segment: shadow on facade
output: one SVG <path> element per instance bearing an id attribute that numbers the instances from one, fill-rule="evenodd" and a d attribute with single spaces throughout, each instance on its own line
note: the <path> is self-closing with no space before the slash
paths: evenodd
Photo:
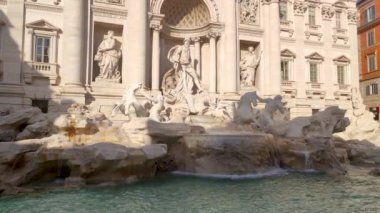
<path id="1" fill-rule="evenodd" d="M 49 70 L 48 64 L 40 63 L 33 60 L 28 62 L 25 58 L 26 49 L 25 40 L 26 29 L 19 29 L 18 25 L 8 18 L 4 12 L 0 10 L 0 23 L 2 23 L 0 31 L 0 98 L 0 141 L 6 141 L 1 139 L 3 130 L 6 126 L 15 130 L 16 134 L 22 132 L 29 124 L 33 115 L 27 114 L 32 111 L 25 110 L 32 106 L 37 107 L 45 114 L 52 123 L 60 116 L 66 113 L 67 107 L 76 102 L 73 100 L 65 100 L 65 105 L 61 104 L 61 96 L 60 92 L 61 88 L 57 85 L 52 85 L 51 79 L 47 76 L 50 72 L 54 72 L 59 70 Z M 60 83 L 58 79 L 54 84 Z M 16 138 L 8 138 L 13 140 Z"/>

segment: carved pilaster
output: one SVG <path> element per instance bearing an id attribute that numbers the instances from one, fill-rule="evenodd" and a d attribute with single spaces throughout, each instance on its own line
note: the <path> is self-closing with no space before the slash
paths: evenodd
<path id="1" fill-rule="evenodd" d="M 331 7 L 327 6 L 323 6 L 322 9 L 322 16 L 324 20 L 331 20 L 331 19 L 334 15 L 335 13 L 333 9 Z"/>
<path id="2" fill-rule="evenodd" d="M 156 31 L 160 31 L 159 32 L 162 30 L 163 26 L 160 24 L 151 23 L 150 26 L 150 28 Z"/>
<path id="3" fill-rule="evenodd" d="M 207 35 L 208 38 L 215 38 L 215 39 L 219 37 L 221 34 L 220 32 L 209 32 Z"/>

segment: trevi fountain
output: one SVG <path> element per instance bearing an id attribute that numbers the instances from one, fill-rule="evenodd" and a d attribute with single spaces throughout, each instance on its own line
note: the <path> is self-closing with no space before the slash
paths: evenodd
<path id="1" fill-rule="evenodd" d="M 2 108 L 0 118 L 0 212 L 376 212 L 380 211 L 380 140 L 377 122 L 373 121 L 371 113 L 366 110 L 360 95 L 355 88 L 352 92 L 352 110 L 343 110 L 336 106 L 328 107 L 310 116 L 290 119 L 286 104 L 281 95 L 262 98 L 256 90 L 247 91 L 238 102 L 221 100 L 217 95 L 205 91 L 195 70 L 191 65 L 189 39 L 184 39 L 183 43 L 170 49 L 167 57 L 173 67 L 163 75 L 161 91 L 153 91 L 141 84 L 129 86 L 109 114 L 100 113 L 94 105 L 72 104 L 64 115 L 43 114 L 39 108 L 26 108 L 22 109 Z M 117 82 L 121 79 L 118 64 L 122 54 L 113 48 L 116 44 L 112 38 L 113 32 L 109 31 L 106 39 L 100 44 L 94 60 L 99 64 L 100 72 L 97 81 Z M 250 84 L 254 69 L 260 61 L 261 55 L 255 55 L 242 60 L 241 82 Z M 115 123 L 114 117 L 124 118 Z"/>

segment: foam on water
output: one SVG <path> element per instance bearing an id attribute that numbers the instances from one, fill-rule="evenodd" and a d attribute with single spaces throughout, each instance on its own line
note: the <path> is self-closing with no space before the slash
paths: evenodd
<path id="1" fill-rule="evenodd" d="M 171 173 L 175 175 L 188 176 L 200 177 L 204 178 L 221 179 L 241 180 L 244 179 L 255 179 L 273 176 L 281 176 L 286 175 L 288 174 L 287 170 L 281 169 L 279 168 L 275 168 L 268 171 L 260 173 L 249 174 L 237 175 L 217 174 L 196 173 L 177 171 Z"/>

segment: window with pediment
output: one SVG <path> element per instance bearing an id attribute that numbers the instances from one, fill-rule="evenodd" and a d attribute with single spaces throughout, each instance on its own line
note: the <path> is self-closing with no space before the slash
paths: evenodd
<path id="1" fill-rule="evenodd" d="M 33 53 L 30 60 L 35 62 L 46 63 L 56 63 L 57 38 L 60 31 L 60 29 L 51 24 L 44 20 L 40 20 L 27 24 L 26 26 L 29 30 L 30 35 L 32 44 L 30 45 L 32 49 L 29 51 Z"/>
<path id="2" fill-rule="evenodd" d="M 161 8 L 161 14 L 165 14 L 164 22 L 169 26 L 181 29 L 192 29 L 201 27 L 207 25 L 211 19 L 211 15 L 207 6 L 203 0 L 165 0 Z"/>
<path id="3" fill-rule="evenodd" d="M 324 61 L 324 57 L 320 55 L 321 54 L 315 52 L 307 56 L 306 58 L 308 62 L 309 74 L 309 82 L 314 83 L 320 83 L 321 79 L 321 71 L 322 62 Z"/>
<path id="4" fill-rule="evenodd" d="M 293 68 L 293 64 L 295 56 L 295 54 L 291 51 L 287 49 L 281 51 L 281 80 L 284 81 L 291 81 L 291 76 Z"/>
<path id="5" fill-rule="evenodd" d="M 336 81 L 338 85 L 345 85 L 349 83 L 348 80 L 348 75 L 347 73 L 349 68 L 350 60 L 345 56 L 343 55 L 333 60 L 336 66 L 336 71 L 337 81 Z"/>

